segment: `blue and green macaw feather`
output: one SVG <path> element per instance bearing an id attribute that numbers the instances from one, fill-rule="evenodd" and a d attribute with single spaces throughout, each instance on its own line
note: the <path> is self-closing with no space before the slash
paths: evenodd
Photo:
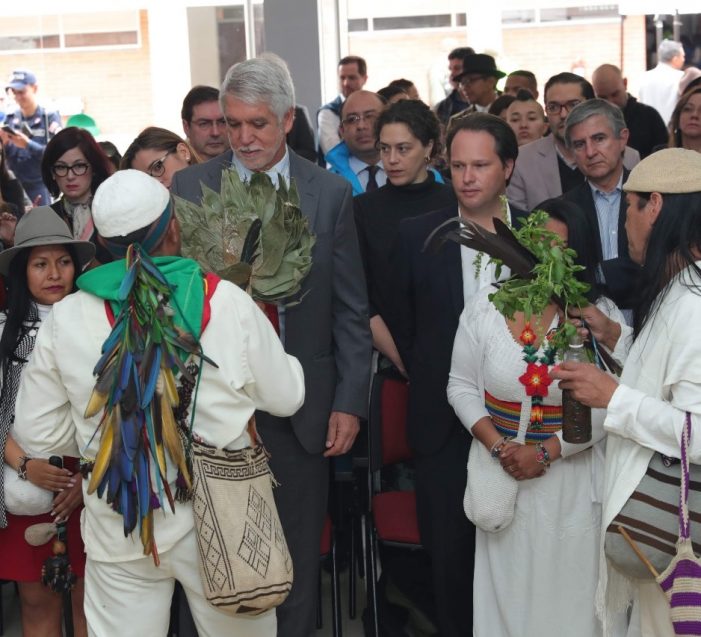
<path id="1" fill-rule="evenodd" d="M 126 255 L 126 272 L 118 291 L 118 312 L 112 331 L 103 345 L 102 354 L 94 370 L 97 380 L 84 415 L 89 419 L 104 410 L 98 429 L 101 433 L 100 442 L 88 488 L 88 494 L 95 492 L 122 515 L 125 537 L 131 534 L 138 525 L 144 553 L 152 555 L 156 566 L 160 563 L 153 531 L 153 512 L 166 502 L 174 512 L 174 499 L 168 482 L 166 460 L 167 456 L 178 469 L 178 478 L 190 489 L 191 481 L 183 440 L 174 416 L 179 400 L 175 376 L 176 372 L 195 383 L 184 362 L 191 353 L 214 365 L 202 352 L 194 336 L 176 327 L 173 320 L 174 311 L 169 304 L 173 292 L 162 273 L 138 244 L 131 244 Z"/>

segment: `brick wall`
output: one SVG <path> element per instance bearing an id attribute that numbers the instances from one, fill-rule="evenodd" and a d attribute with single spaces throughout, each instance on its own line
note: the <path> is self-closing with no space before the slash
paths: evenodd
<path id="1" fill-rule="evenodd" d="M 624 74 L 630 76 L 633 84 L 637 84 L 637 78 L 645 69 L 645 29 L 644 16 L 629 16 L 622 22 L 605 22 L 521 28 L 505 28 L 503 33 L 504 55 L 514 66 L 534 71 L 540 83 L 541 97 L 543 85 L 549 77 L 563 71 L 580 71 L 590 81 L 593 70 L 603 63 L 611 63 L 623 68 Z"/>
<path id="2" fill-rule="evenodd" d="M 143 9 L 140 13 L 141 42 L 139 48 L 84 51 L 58 51 L 0 56 L 0 77 L 5 81 L 12 69 L 25 67 L 34 71 L 38 76 L 40 101 L 81 98 L 84 106 L 84 111 L 95 119 L 101 131 L 101 138 L 113 140 L 123 151 L 142 128 L 153 123 L 148 22 L 148 13 Z"/>
<path id="3" fill-rule="evenodd" d="M 582 68 L 584 76 L 590 79 L 592 71 L 602 63 L 622 64 L 624 72 L 630 79 L 629 87 L 634 94 L 640 76 L 645 70 L 645 27 L 644 16 L 628 16 L 623 22 L 615 21 L 527 27 L 503 27 L 503 49 L 499 62 L 506 71 L 522 68 L 532 70 L 539 79 L 541 87 L 549 77 L 559 72 Z M 434 102 L 441 98 L 439 82 L 447 66 L 447 54 L 453 47 L 465 45 L 464 29 L 390 31 L 349 34 L 349 53 L 364 56 L 368 62 L 368 90 L 376 90 L 399 77 L 406 77 L 415 83 L 423 99 Z M 623 52 L 621 48 L 621 32 L 623 36 Z"/>

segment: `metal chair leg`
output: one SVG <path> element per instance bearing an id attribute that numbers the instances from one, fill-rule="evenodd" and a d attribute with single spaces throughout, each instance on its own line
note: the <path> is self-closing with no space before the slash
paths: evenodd
<path id="1" fill-rule="evenodd" d="M 333 633 L 334 637 L 342 637 L 342 624 L 341 609 L 340 586 L 340 581 L 337 561 L 335 529 L 332 532 L 331 556 L 332 576 L 332 594 L 331 598 L 332 604 L 332 611 Z"/>
<path id="2" fill-rule="evenodd" d="M 356 619 L 356 571 L 357 565 L 356 563 L 358 558 L 357 553 L 357 534 L 358 518 L 354 514 L 350 521 L 350 538 L 349 573 L 349 616 L 351 620 Z"/>
<path id="3" fill-rule="evenodd" d="M 379 624 L 377 594 L 377 548 L 374 528 L 371 519 L 366 519 L 367 554 L 368 558 L 366 568 L 366 582 L 368 594 L 368 604 L 372 617 L 372 628 L 374 637 L 379 637 Z"/>
<path id="4" fill-rule="evenodd" d="M 320 630 L 323 626 L 322 605 L 322 577 L 321 568 L 319 568 L 318 575 L 318 591 L 317 598 L 316 621 L 316 628 Z"/>

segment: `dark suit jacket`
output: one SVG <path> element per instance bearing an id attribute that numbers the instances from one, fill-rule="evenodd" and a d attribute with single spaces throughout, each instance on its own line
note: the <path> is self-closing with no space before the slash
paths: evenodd
<path id="1" fill-rule="evenodd" d="M 460 245 L 447 241 L 437 252 L 423 251 L 423 245 L 427 237 L 438 225 L 451 218 L 457 219 L 457 205 L 446 208 L 402 221 L 400 225 L 397 248 L 393 265 L 398 283 L 396 305 L 398 311 L 396 325 L 390 326 L 409 376 L 408 440 L 412 449 L 421 454 L 435 453 L 444 445 L 454 427 L 463 427 L 447 400 L 447 389 L 454 339 L 464 302 Z M 521 217 L 527 214 L 511 207 L 512 220 L 517 226 Z"/>
<path id="2" fill-rule="evenodd" d="M 296 184 L 300 197 L 300 207 L 316 237 L 313 253 L 313 266 L 303 285 L 301 302 L 285 308 L 285 350 L 298 358 L 304 370 L 306 393 L 304 405 L 291 419 L 294 432 L 303 447 L 312 454 L 324 451 L 329 412 L 338 411 L 365 416 L 367 408 L 371 347 L 366 289 L 354 221 L 350 186 L 345 180 L 329 173 L 290 151 L 290 175 Z M 192 166 L 175 174 L 171 187 L 173 193 L 191 201 L 200 202 L 202 183 L 218 191 L 221 183 L 221 171 L 231 165 L 232 150 L 204 163 Z"/>
<path id="3" fill-rule="evenodd" d="M 603 288 L 604 294 L 610 298 L 621 308 L 632 308 L 637 297 L 636 291 L 641 268 L 629 258 L 627 234 L 625 229 L 626 213 L 626 202 L 624 193 L 622 193 L 619 208 L 618 231 L 618 258 L 603 261 L 600 231 L 594 200 L 589 183 L 585 183 L 562 195 L 563 199 L 573 202 L 586 212 L 596 232 L 596 256 L 601 266 L 605 281 Z M 623 182 L 625 182 L 630 172 L 624 169 Z"/>

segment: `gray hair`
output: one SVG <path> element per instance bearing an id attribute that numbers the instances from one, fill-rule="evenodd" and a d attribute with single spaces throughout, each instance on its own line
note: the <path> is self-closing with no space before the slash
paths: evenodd
<path id="1" fill-rule="evenodd" d="M 259 57 L 250 59 L 233 65 L 227 72 L 220 91 L 220 102 L 223 111 L 225 107 L 225 95 L 230 95 L 250 105 L 262 102 L 266 104 L 276 116 L 280 122 L 287 112 L 295 106 L 295 96 L 294 85 L 286 63 L 283 59 L 272 53 L 265 53 Z"/>
<path id="2" fill-rule="evenodd" d="M 684 53 L 683 45 L 679 42 L 668 39 L 663 39 L 658 48 L 658 61 L 667 63 L 679 55 Z"/>
<path id="3" fill-rule="evenodd" d="M 598 98 L 587 100 L 574 107 L 567 117 L 565 125 L 565 140 L 567 147 L 571 147 L 571 132 L 574 127 L 579 124 L 594 116 L 600 115 L 605 118 L 612 131 L 614 137 L 619 138 L 621 134 L 622 130 L 626 128 L 626 124 L 621 109 L 605 100 Z"/>

